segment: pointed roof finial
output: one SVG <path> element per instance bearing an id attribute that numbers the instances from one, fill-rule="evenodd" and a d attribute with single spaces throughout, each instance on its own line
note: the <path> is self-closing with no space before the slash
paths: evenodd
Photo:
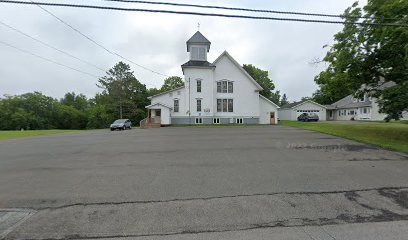
<path id="1" fill-rule="evenodd" d="M 198 21 L 197 25 L 197 29 L 199 32 L 200 28 L 200 23 Z"/>

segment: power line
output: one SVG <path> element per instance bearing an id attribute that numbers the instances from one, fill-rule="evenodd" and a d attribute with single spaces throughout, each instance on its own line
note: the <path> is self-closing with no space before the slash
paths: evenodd
<path id="1" fill-rule="evenodd" d="M 166 77 L 169 77 L 166 75 L 161 73 L 141 65 L 111 50 L 99 43 L 87 35 L 83 33 L 79 30 L 65 21 L 54 14 L 50 11 L 41 6 L 42 5 L 49 5 L 47 4 L 40 3 L 29 0 L 32 2 L 21 2 L 24 4 L 34 4 L 36 5 L 44 11 L 55 18 L 62 23 L 93 43 L 103 49 L 109 53 L 118 57 L 139 67 L 146 70 L 159 75 Z"/>
<path id="2" fill-rule="evenodd" d="M 41 59 L 66 68 L 88 75 L 92 77 L 98 78 L 98 76 L 88 73 L 83 71 L 66 65 L 55 61 L 44 57 L 31 52 L 17 47 L 8 43 L 4 42 L 0 40 L 0 43 L 14 49 L 19 51 L 36 57 Z"/>
<path id="3" fill-rule="evenodd" d="M 160 13 L 178 14 L 185 15 L 196 15 L 201 16 L 222 17 L 230 18 L 251 19 L 264 20 L 285 21 L 298 22 L 321 23 L 331 24 L 352 25 L 363 25 L 378 26 L 401 27 L 408 27 L 408 24 L 388 23 L 364 22 L 337 21 L 327 20 L 310 19 L 288 18 L 267 17 L 263 16 L 237 15 L 222 14 L 210 13 L 197 12 L 183 11 L 161 10 L 152 9 L 130 8 L 112 7 L 92 5 L 82 5 L 76 4 L 56 3 L 34 2 L 29 2 L 9 0 L 0 0 L 0 2 L 6 3 L 10 3 L 28 5 L 39 5 L 59 7 L 85 8 L 92 9 L 109 10 L 120 11 L 137 12 Z"/>
<path id="4" fill-rule="evenodd" d="M 396 18 L 389 18 L 367 17 L 363 16 L 359 17 L 340 15 L 333 14 L 311 13 L 304 12 L 282 11 L 262 9 L 257 9 L 243 8 L 231 7 L 219 6 L 209 5 L 187 4 L 183 3 L 163 2 L 146 1 L 132 0 L 101 0 L 104 1 L 111 2 L 134 3 L 146 4 L 161 5 L 173 6 L 190 7 L 210 9 L 232 10 L 235 11 L 246 11 L 250 12 L 269 13 L 280 14 L 293 15 L 312 16 L 325 17 L 346 18 L 361 19 L 370 19 L 393 20 L 401 20 Z"/>
<path id="5" fill-rule="evenodd" d="M 103 72 L 105 72 L 105 70 L 97 66 L 92 63 L 85 60 L 79 58 L 67 52 L 57 48 L 41 40 L 36 38 L 13 27 L 1 21 L 0 20 L 0 24 L 12 30 L 29 38 L 47 47 L 64 54 L 68 56 L 84 63 L 93 67 L 94 67 Z"/>

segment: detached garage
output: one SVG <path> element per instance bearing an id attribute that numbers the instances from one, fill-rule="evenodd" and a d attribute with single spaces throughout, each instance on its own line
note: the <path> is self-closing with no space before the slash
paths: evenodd
<path id="1" fill-rule="evenodd" d="M 279 110 L 279 119 L 282 120 L 291 120 L 296 121 L 298 116 L 303 113 L 314 113 L 318 115 L 320 121 L 326 121 L 327 119 L 326 113 L 327 111 L 327 107 L 310 100 L 305 100 L 307 101 L 296 102 L 284 105 Z"/>

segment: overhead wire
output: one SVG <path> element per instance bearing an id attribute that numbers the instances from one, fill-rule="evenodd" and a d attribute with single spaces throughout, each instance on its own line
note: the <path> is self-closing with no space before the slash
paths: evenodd
<path id="1" fill-rule="evenodd" d="M 123 56 L 109 49 L 103 45 L 87 35 L 82 32 L 78 29 L 73 26 L 66 21 L 65 21 L 61 18 L 57 16 L 53 13 L 47 9 L 41 6 L 43 4 L 38 4 L 38 3 L 31 0 L 30 1 L 32 2 L 25 2 L 28 3 L 34 4 L 36 5 L 41 9 L 65 25 L 85 38 L 91 42 L 104 50 L 112 55 L 116 56 L 139 67 L 143 69 L 151 72 L 161 76 L 168 77 L 168 76 L 157 71 L 151 69 L 139 64 L 134 61 Z"/>
<path id="2" fill-rule="evenodd" d="M 119 11 L 136 12 L 159 13 L 163 13 L 185 15 L 212 16 L 211 17 L 235 18 L 246 19 L 268 20 L 281 21 L 301 22 L 316 23 L 337 24 L 346 25 L 365 25 L 378 26 L 401 27 L 408 27 L 408 24 L 392 23 L 365 22 L 351 21 L 339 21 L 316 19 L 307 19 L 291 18 L 271 17 L 263 16 L 241 15 L 237 15 L 214 13 L 197 12 L 189 11 L 161 10 L 155 9 L 133 8 L 116 7 L 95 5 L 86 5 L 80 4 L 60 3 L 36 2 L 29 2 L 14 0 L 0 0 L 0 2 L 4 3 L 8 3 L 28 5 L 48 6 L 61 7 L 81 8 L 88 9 L 110 10 Z M 124 59 L 126 59 L 118 54 L 113 53 L 118 56 Z"/>
<path id="3" fill-rule="evenodd" d="M 19 51 L 36 57 L 45 61 L 67 68 L 80 73 L 85 74 L 92 77 L 98 78 L 98 76 L 92 74 L 81 70 L 76 68 L 71 67 L 53 60 L 39 55 L 31 52 L 27 50 L 23 49 L 11 44 L 0 40 L 0 44 L 2 44 L 9 47 Z"/>
<path id="4" fill-rule="evenodd" d="M 12 26 L 1 21 L 0 20 L 0 24 L 14 31 L 31 39 L 49 48 L 59 52 L 70 57 L 88 65 L 89 65 L 103 72 L 105 72 L 105 70 L 92 63 L 75 56 L 65 51 L 51 45 L 45 42 L 26 33 Z"/>
<path id="5" fill-rule="evenodd" d="M 245 11 L 249 12 L 268 13 L 278 14 L 293 15 L 312 16 L 323 17 L 348 18 L 361 19 L 371 19 L 394 20 L 400 20 L 395 18 L 388 18 L 370 17 L 360 16 L 362 17 L 353 16 L 349 16 L 334 14 L 313 13 L 307 12 L 281 11 L 264 9 L 241 8 L 235 7 L 230 7 L 210 5 L 189 4 L 185 3 L 165 2 L 150 1 L 130 0 L 101 0 L 104 1 L 109 2 L 132 3 L 159 5 L 175 6 L 188 7 L 200 8 L 209 9 L 230 10 L 235 11 Z"/>

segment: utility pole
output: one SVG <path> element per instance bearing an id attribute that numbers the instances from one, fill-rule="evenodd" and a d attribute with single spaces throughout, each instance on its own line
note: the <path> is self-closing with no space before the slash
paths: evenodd
<path id="1" fill-rule="evenodd" d="M 123 119 L 123 104 L 122 100 L 123 86 L 123 79 L 124 81 L 123 77 L 117 81 L 119 81 L 118 91 L 119 89 L 119 109 L 120 119 Z"/>
<path id="2" fill-rule="evenodd" d="M 189 107 L 188 111 L 189 115 L 189 124 L 191 124 L 191 118 L 190 103 L 190 76 L 188 80 L 189 84 L 189 100 L 188 98 L 189 103 Z"/>

